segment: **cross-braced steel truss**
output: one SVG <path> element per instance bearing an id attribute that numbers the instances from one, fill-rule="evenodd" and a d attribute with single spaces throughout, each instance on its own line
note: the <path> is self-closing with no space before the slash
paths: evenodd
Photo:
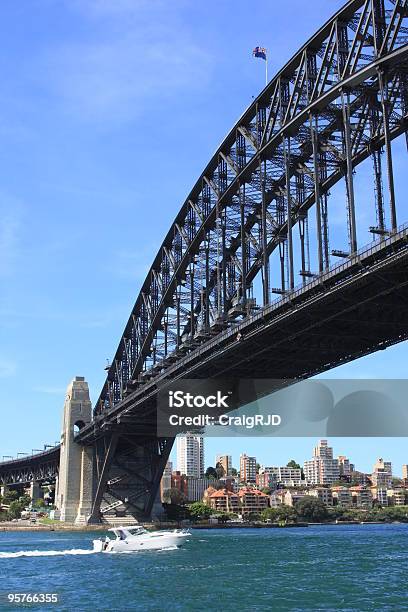
<path id="1" fill-rule="evenodd" d="M 273 294 L 284 297 L 290 294 L 300 281 L 304 286 L 329 269 L 337 258 L 351 258 L 359 249 L 354 174 L 357 166 L 368 157 L 372 159 L 372 222 L 369 229 L 375 239 L 385 237 L 397 231 L 397 213 L 391 144 L 394 138 L 407 130 L 408 91 L 408 0 L 351 0 L 305 44 L 267 86 L 230 132 L 212 158 L 184 203 L 156 256 L 131 313 L 96 406 L 96 415 L 110 409 L 141 385 L 220 333 L 272 303 Z M 348 236 L 347 244 L 340 247 L 330 241 L 330 188 L 343 182 L 345 195 L 344 218 Z"/>

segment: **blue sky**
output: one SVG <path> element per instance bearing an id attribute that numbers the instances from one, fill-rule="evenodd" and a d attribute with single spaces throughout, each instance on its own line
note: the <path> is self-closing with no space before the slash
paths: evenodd
<path id="1" fill-rule="evenodd" d="M 211 0 L 206 2 L 129 0 L 34 0 L 28 3 L 3 0 L 0 9 L 1 56 L 0 143 L 0 456 L 24 452 L 59 439 L 64 390 L 72 376 L 84 375 L 90 384 L 92 399 L 96 400 L 103 382 L 105 360 L 113 355 L 124 325 L 148 267 L 180 205 L 220 141 L 264 84 L 264 63 L 251 57 L 253 47 L 259 44 L 270 49 L 270 77 L 343 2 L 336 0 L 314 0 L 305 8 L 304 0 L 294 0 L 290 3 L 252 3 L 241 0 Z M 254 440 L 211 440 L 207 442 L 208 461 L 220 450 L 233 454 L 236 464 L 240 451 L 256 454 L 264 463 L 280 463 L 293 456 L 301 461 L 309 456 L 315 440 Z M 348 377 L 406 377 L 407 348 L 405 344 L 338 369 L 333 375 Z M 335 449 L 352 457 L 361 469 L 369 469 L 378 453 L 400 464 L 408 462 L 405 440 L 339 440 Z M 396 143 L 396 173 L 405 166 L 401 143 Z"/>

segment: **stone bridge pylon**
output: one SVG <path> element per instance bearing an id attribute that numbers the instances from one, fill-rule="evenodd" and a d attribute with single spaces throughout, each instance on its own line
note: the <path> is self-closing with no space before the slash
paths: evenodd
<path id="1" fill-rule="evenodd" d="M 86 524 L 91 513 L 93 494 L 93 447 L 79 444 L 74 441 L 75 432 L 92 422 L 92 405 L 90 400 L 88 384 L 83 377 L 77 376 L 68 386 L 64 406 L 61 439 L 61 444 L 59 474 L 56 486 L 56 492 L 55 503 L 60 520 L 78 524 Z"/>

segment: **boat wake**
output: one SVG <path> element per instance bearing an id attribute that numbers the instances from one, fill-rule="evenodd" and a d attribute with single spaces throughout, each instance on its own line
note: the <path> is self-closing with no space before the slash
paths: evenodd
<path id="1" fill-rule="evenodd" d="M 54 550 L 43 551 L 39 550 L 8 552 L 0 552 L 0 559 L 27 557 L 42 557 L 53 556 L 76 555 L 87 555 L 97 553 L 98 551 L 86 549 L 69 549 L 60 551 Z M 144 551 L 111 551 L 107 554 L 131 554 L 137 552 L 146 552 Z M 154 552 L 177 550 L 177 545 L 173 545 L 160 549 L 158 549 Z"/>
<path id="2" fill-rule="evenodd" d="M 73 555 L 83 555 L 94 554 L 95 552 L 94 550 L 84 549 L 69 549 L 67 550 L 62 550 L 58 551 L 54 550 L 45 551 L 37 550 L 28 551 L 6 552 L 0 552 L 0 559 L 24 557 L 43 557 L 50 556 Z"/>

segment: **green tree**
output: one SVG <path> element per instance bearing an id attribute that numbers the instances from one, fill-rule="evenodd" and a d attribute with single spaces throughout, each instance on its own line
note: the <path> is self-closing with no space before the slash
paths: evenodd
<path id="1" fill-rule="evenodd" d="M 231 476 L 235 477 L 238 476 L 238 473 L 236 468 L 231 468 Z"/>
<path id="2" fill-rule="evenodd" d="M 326 507 L 322 501 L 314 497 L 310 496 L 306 496 L 296 502 L 295 506 L 295 510 L 299 517 L 302 519 L 313 522 L 319 522 L 328 519 L 328 512 Z"/>
<path id="3" fill-rule="evenodd" d="M 15 500 L 11 502 L 10 503 L 9 508 L 7 514 L 9 519 L 17 519 L 21 517 L 21 513 L 24 509 L 24 507 L 19 500 Z"/>
<path id="4" fill-rule="evenodd" d="M 204 520 L 210 517 L 212 513 L 212 509 L 203 502 L 194 502 L 188 506 L 189 514 L 193 521 L 200 520 Z"/>
<path id="5" fill-rule="evenodd" d="M 214 467 L 210 466 L 211 467 L 208 467 L 205 473 L 205 477 L 209 479 L 218 479 L 218 477 L 216 469 Z"/>
<path id="6" fill-rule="evenodd" d="M 167 516 L 168 520 L 180 521 L 188 517 L 188 511 L 185 505 L 172 504 L 168 504 L 164 503 L 163 507 Z"/>
<path id="7" fill-rule="evenodd" d="M 23 509 L 31 504 L 32 499 L 29 495 L 25 494 L 18 498 L 19 503 L 23 506 Z"/>
<path id="8" fill-rule="evenodd" d="M 246 517 L 247 521 L 252 522 L 256 522 L 261 520 L 261 516 L 259 513 L 255 512 L 250 512 Z"/>
<path id="9" fill-rule="evenodd" d="M 177 488 L 171 487 L 173 488 L 167 489 L 164 492 L 164 499 L 166 499 L 167 503 L 169 503 L 175 505 L 184 505 L 186 501 L 186 497 L 184 493 Z"/>
<path id="10" fill-rule="evenodd" d="M 278 515 L 277 508 L 265 508 L 261 513 L 261 519 L 266 522 L 267 521 L 276 522 L 278 519 Z"/>
<path id="11" fill-rule="evenodd" d="M 3 504 L 7 505 L 14 501 L 18 499 L 18 494 L 16 490 L 5 489 L 3 497 Z"/>
<path id="12" fill-rule="evenodd" d="M 225 475 L 225 470 L 221 463 L 219 462 L 217 462 L 215 469 L 217 475 L 217 479 L 223 478 Z"/>
<path id="13" fill-rule="evenodd" d="M 294 469 L 301 469 L 301 466 L 293 459 L 287 463 L 287 467 Z"/>
<path id="14" fill-rule="evenodd" d="M 217 514 L 217 516 L 219 523 L 225 524 L 227 521 L 236 519 L 237 517 L 236 513 L 224 512 L 223 513 Z"/>

